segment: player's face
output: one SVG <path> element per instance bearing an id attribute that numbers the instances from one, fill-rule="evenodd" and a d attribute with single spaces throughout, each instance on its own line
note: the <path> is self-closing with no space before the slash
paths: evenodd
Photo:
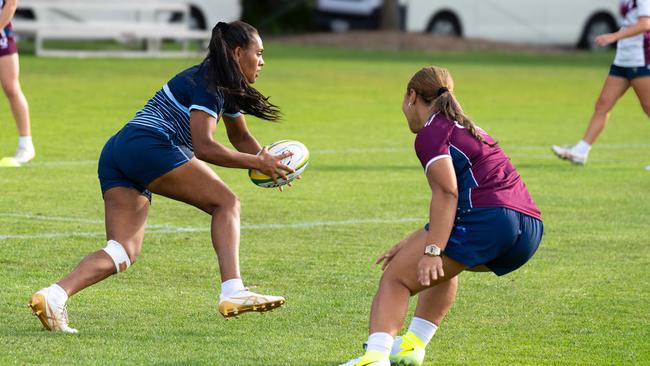
<path id="1" fill-rule="evenodd" d="M 263 56 L 262 55 L 264 50 L 262 40 L 258 34 L 254 34 L 250 43 L 247 48 L 237 48 L 235 52 L 240 68 L 246 79 L 249 83 L 254 84 L 264 64 Z"/>
<path id="2" fill-rule="evenodd" d="M 402 111 L 407 120 L 410 129 L 414 134 L 419 130 L 417 120 L 417 114 L 415 110 L 412 99 L 414 99 L 412 94 L 408 92 L 404 95 L 402 107 Z"/>

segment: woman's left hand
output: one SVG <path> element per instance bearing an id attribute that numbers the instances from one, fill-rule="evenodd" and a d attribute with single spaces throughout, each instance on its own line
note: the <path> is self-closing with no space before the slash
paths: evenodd
<path id="1" fill-rule="evenodd" d="M 382 265 L 381 269 L 382 271 L 386 269 L 390 262 L 394 257 L 401 249 L 405 243 L 405 241 L 401 241 L 388 250 L 383 254 L 379 257 L 377 259 L 375 263 L 379 265 L 379 264 L 383 264 Z"/>
<path id="2" fill-rule="evenodd" d="M 595 41 L 599 46 L 603 47 L 615 42 L 616 42 L 616 36 L 612 33 L 607 33 L 596 37 Z"/>
<path id="3" fill-rule="evenodd" d="M 418 280 L 422 286 L 427 287 L 431 286 L 431 280 L 435 281 L 445 276 L 444 275 L 442 258 L 439 256 L 432 257 L 430 256 L 423 256 L 418 263 Z"/>

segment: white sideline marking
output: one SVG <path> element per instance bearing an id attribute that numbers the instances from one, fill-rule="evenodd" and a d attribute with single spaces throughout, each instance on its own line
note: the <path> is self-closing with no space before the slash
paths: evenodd
<path id="1" fill-rule="evenodd" d="M 317 150 L 311 151 L 311 155 L 355 154 L 378 153 L 396 153 L 413 152 L 412 148 L 393 147 L 393 148 L 388 147 L 386 148 L 355 148 L 339 150 Z M 38 161 L 30 162 L 26 167 L 54 167 L 61 166 L 84 165 L 96 165 L 98 160 L 71 160 L 69 161 Z M 599 149 L 617 150 L 628 149 L 645 149 L 650 148 L 650 144 L 598 144 L 595 146 Z M 503 147 L 506 152 L 511 151 L 544 150 L 550 150 L 551 145 L 512 145 Z"/>
<path id="2" fill-rule="evenodd" d="M 310 228 L 330 226 L 368 225 L 377 224 L 394 224 L 414 222 L 423 222 L 427 219 L 419 218 L 402 218 L 400 219 L 371 219 L 328 221 L 319 221 L 279 224 L 246 224 L 241 226 L 241 230 L 259 230 L 276 229 L 299 228 Z M 99 232 L 75 232 L 53 233 L 28 234 L 16 235 L 0 235 L 0 241 L 8 240 L 27 239 L 45 239 L 65 237 L 87 237 L 106 236 L 105 231 Z M 147 234 L 156 233 L 175 233 L 198 232 L 209 232 L 211 227 L 180 227 L 169 225 L 147 225 Z M 49 217 L 38 215 L 25 215 L 3 214 L 0 213 L 0 217 L 17 217 L 34 218 L 49 221 L 60 221 L 97 224 L 104 221 L 56 217 Z"/>
<path id="3" fill-rule="evenodd" d="M 98 160 L 71 160 L 69 161 L 33 161 L 24 166 L 27 167 L 55 167 L 61 166 L 84 165 L 97 165 Z"/>
<path id="4" fill-rule="evenodd" d="M 21 218 L 33 220 L 50 221 L 57 221 L 77 223 L 100 224 L 104 224 L 104 220 L 98 220 L 78 218 L 64 217 L 49 216 L 34 214 L 24 214 L 4 213 L 0 213 L 0 217 L 17 218 Z"/>

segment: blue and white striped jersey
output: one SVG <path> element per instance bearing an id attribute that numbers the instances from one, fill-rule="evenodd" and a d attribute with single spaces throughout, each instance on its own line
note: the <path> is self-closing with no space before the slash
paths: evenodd
<path id="1" fill-rule="evenodd" d="M 223 95 L 208 88 L 207 69 L 198 64 L 181 72 L 175 76 L 156 93 L 128 124 L 143 126 L 155 129 L 169 135 L 178 143 L 193 149 L 192 144 L 189 120 L 191 110 L 200 110 L 209 114 L 218 120 L 221 114 L 232 117 L 237 117 L 241 114 L 237 108 L 228 105 Z"/>

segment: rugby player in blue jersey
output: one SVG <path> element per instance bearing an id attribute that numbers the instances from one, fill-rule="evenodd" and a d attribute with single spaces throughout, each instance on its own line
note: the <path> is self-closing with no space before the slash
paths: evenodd
<path id="1" fill-rule="evenodd" d="M 500 276 L 512 272 L 526 263 L 538 249 L 543 232 L 541 214 L 520 176 L 504 152 L 492 138 L 467 117 L 453 94 L 454 84 L 450 74 L 445 68 L 427 67 L 416 73 L 409 82 L 402 107 L 410 129 L 415 135 L 415 149 L 430 187 L 429 223 L 380 256 L 377 261 L 385 269 L 372 305 L 366 353 L 360 358 L 346 362 L 344 366 L 357 366 L 422 365 L 426 347 L 454 302 L 458 284 L 457 275 L 464 271 L 490 271 Z M 408 306 L 409 296 L 419 296 L 414 316 L 405 335 L 394 338 L 403 325 Z"/>
<path id="2" fill-rule="evenodd" d="M 243 113 L 272 121 L 279 120 L 280 111 L 252 86 L 263 66 L 263 43 L 256 29 L 247 23 L 237 21 L 230 23 L 219 22 L 213 29 L 208 54 L 202 63 L 182 71 L 165 84 L 123 128 L 106 143 L 99 159 L 98 174 L 105 204 L 107 243 L 104 248 L 86 256 L 73 271 L 56 283 L 33 294 L 28 303 L 47 330 L 77 333 L 69 326 L 65 306 L 68 297 L 114 274 L 124 271 L 135 262 L 141 250 L 148 211 L 153 193 L 190 204 L 212 216 L 211 239 L 218 258 L 221 280 L 219 310 L 223 316 L 228 317 L 250 311 L 262 312 L 281 306 L 285 301 L 283 297 L 257 294 L 248 290 L 242 282 L 239 264 L 240 224 L 240 204 L 238 198 L 206 163 L 232 168 L 255 169 L 275 178 L 285 176 L 293 170 L 280 162 L 291 154 L 271 155 L 249 132 Z M 219 120 L 224 122 L 228 137 L 236 151 L 228 148 L 213 139 Z"/>

